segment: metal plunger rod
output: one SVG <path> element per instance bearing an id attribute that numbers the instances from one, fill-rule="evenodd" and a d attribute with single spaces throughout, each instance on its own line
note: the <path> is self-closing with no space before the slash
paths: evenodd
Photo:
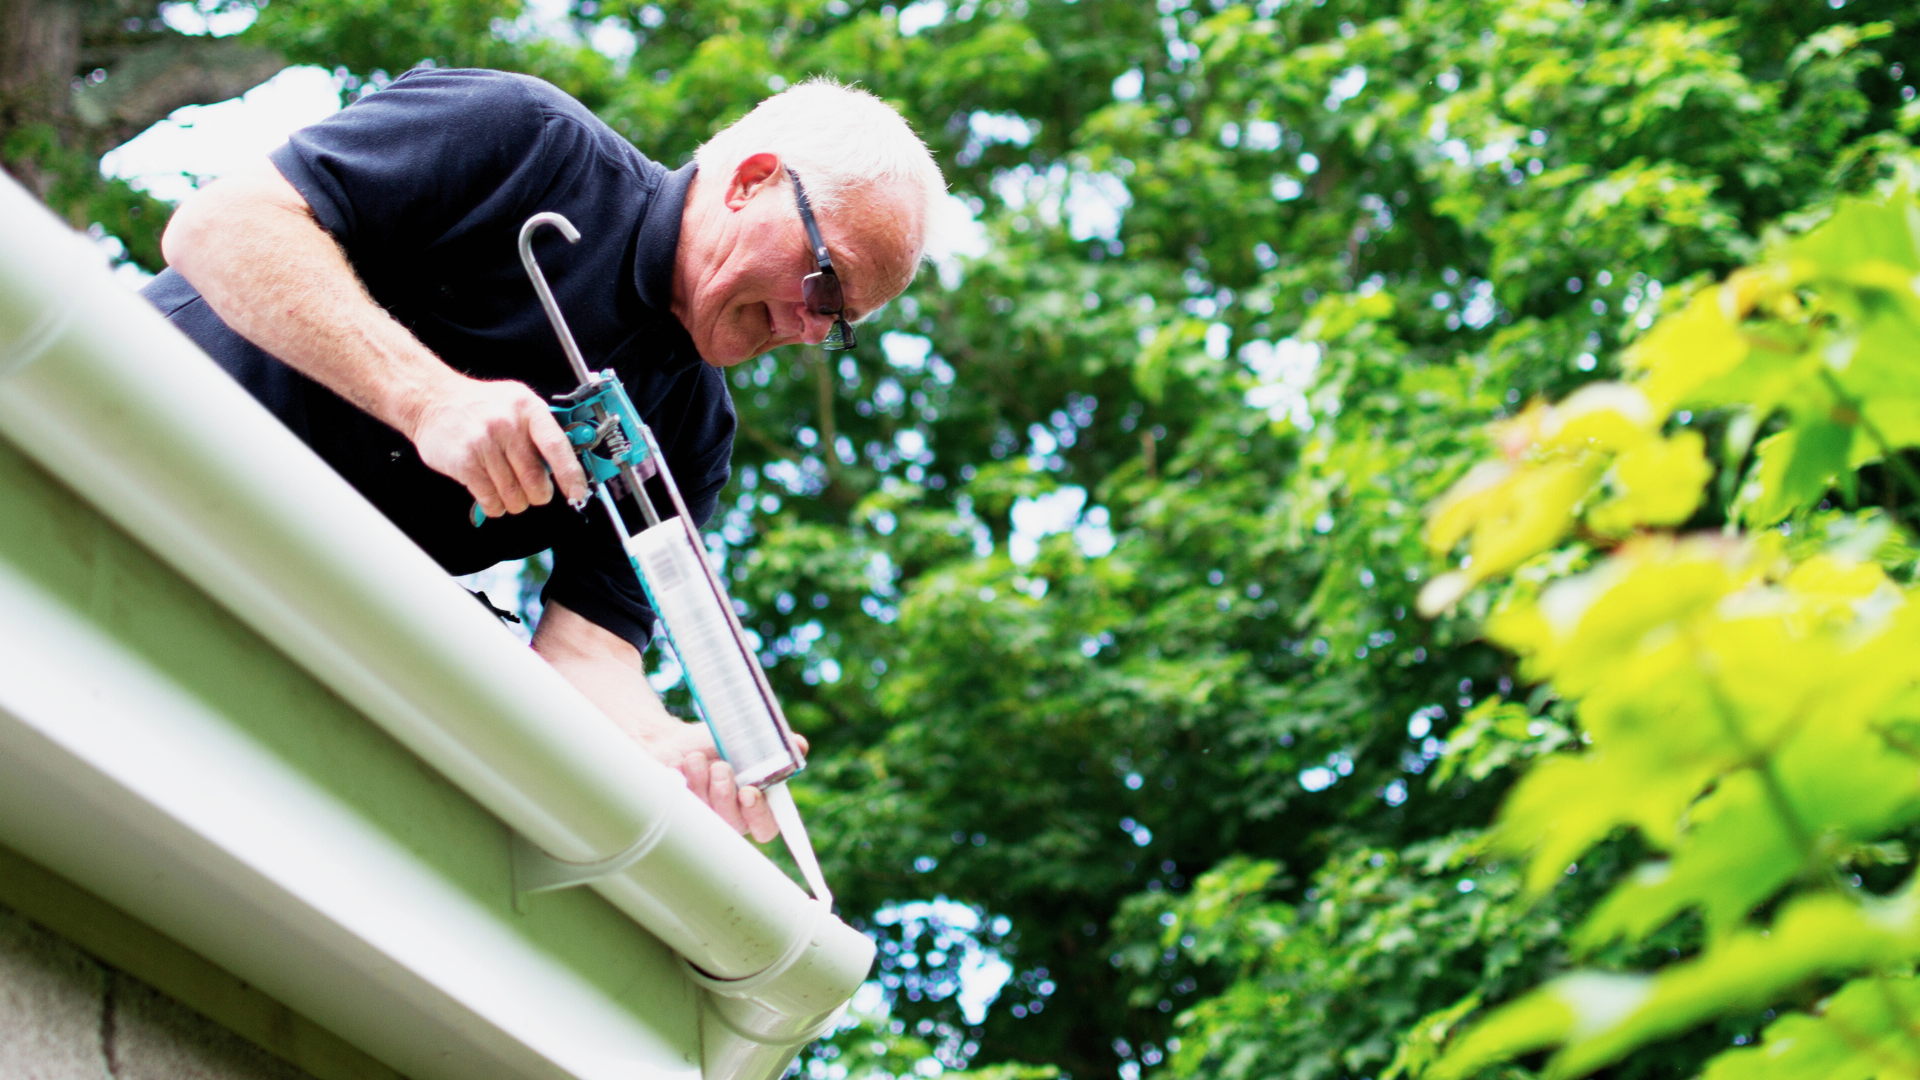
<path id="1" fill-rule="evenodd" d="M 532 238 L 540 226 L 549 225 L 560 231 L 569 243 L 578 242 L 580 233 L 565 216 L 553 212 L 542 212 L 531 217 L 523 224 L 518 237 L 519 256 L 578 381 L 583 386 L 595 381 L 531 249 Z M 626 479 L 648 527 L 657 525 L 661 519 L 647 496 L 637 471 L 629 465 L 621 465 L 621 475 Z M 602 491 L 605 508 L 621 530 L 624 540 L 626 531 L 613 501 Z M 604 422 L 606 416 L 600 415 L 595 418 Z"/>
<path id="2" fill-rule="evenodd" d="M 646 524 L 650 527 L 658 525 L 661 520 L 650 499 L 646 494 L 637 470 L 630 465 L 621 465 L 621 474 L 632 490 Z"/>
<path id="3" fill-rule="evenodd" d="M 531 244 L 533 235 L 541 225 L 552 225 L 571 243 L 579 241 L 580 233 L 567 218 L 555 212 L 542 212 L 531 217 L 524 223 L 518 237 L 518 251 L 524 267 L 532 281 L 541 304 L 554 329 L 577 379 L 583 385 L 593 380 L 587 365 L 541 270 L 532 253 Z"/>

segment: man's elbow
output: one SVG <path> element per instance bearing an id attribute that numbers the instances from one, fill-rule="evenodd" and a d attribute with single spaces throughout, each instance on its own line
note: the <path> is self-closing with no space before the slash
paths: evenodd
<path id="1" fill-rule="evenodd" d="M 169 266 L 197 285 L 196 274 L 218 273 L 221 251 L 237 250 L 247 237 L 269 231 L 295 219 L 318 231 L 305 202 L 270 163 L 257 168 L 216 181 L 183 200 L 167 224 L 161 238 L 161 252 Z"/>
<path id="2" fill-rule="evenodd" d="M 196 254 L 201 250 L 206 232 L 206 222 L 210 216 L 204 212 L 204 204 L 212 193 L 212 189 L 203 189 L 185 199 L 171 216 L 162 234 L 160 243 L 162 256 L 167 264 L 191 280 L 190 270 Z"/>

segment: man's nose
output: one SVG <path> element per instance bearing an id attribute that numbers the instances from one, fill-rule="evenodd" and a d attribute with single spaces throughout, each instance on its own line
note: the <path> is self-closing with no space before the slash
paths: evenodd
<path id="1" fill-rule="evenodd" d="M 797 305 L 798 314 L 801 321 L 801 337 L 804 342 L 811 345 L 818 345 L 825 341 L 832 330 L 835 321 L 834 317 L 815 313 L 808 309 L 804 304 Z"/>

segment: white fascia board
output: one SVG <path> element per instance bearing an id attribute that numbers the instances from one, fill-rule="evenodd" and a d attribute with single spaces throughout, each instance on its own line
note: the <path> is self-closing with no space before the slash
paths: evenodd
<path id="1" fill-rule="evenodd" d="M 829 1025 L 871 968 L 874 943 L 824 910 L 597 711 L 582 695 L 481 611 L 433 562 L 142 300 L 115 283 L 94 245 L 74 234 L 8 178 L 0 178 L 0 434 L 487 809 L 551 856 L 580 864 L 611 859 L 650 837 L 649 854 L 592 887 L 696 966 L 712 1007 L 706 1027 L 707 1080 L 772 1080 L 799 1047 Z"/>
<path id="2" fill-rule="evenodd" d="M 439 875 L 405 848 L 82 616 L 0 562 L 0 838 L 15 848 L 249 981 L 393 1067 L 420 1080 L 697 1078 L 699 1004 L 680 964 L 665 947 L 646 940 L 634 958 L 635 972 L 653 985 L 647 1015 L 634 1015 Z"/>

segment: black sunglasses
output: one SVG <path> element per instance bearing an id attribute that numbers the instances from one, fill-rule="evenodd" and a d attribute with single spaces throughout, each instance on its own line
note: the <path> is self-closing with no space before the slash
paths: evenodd
<path id="1" fill-rule="evenodd" d="M 856 343 L 854 327 L 843 317 L 844 297 L 841 284 L 832 265 L 828 251 L 810 207 L 810 202 L 796 172 L 788 166 L 787 171 L 794 184 L 798 209 L 818 270 L 802 279 L 803 303 L 812 314 L 834 317 L 834 325 L 821 346 L 828 351 L 852 350 Z"/>

